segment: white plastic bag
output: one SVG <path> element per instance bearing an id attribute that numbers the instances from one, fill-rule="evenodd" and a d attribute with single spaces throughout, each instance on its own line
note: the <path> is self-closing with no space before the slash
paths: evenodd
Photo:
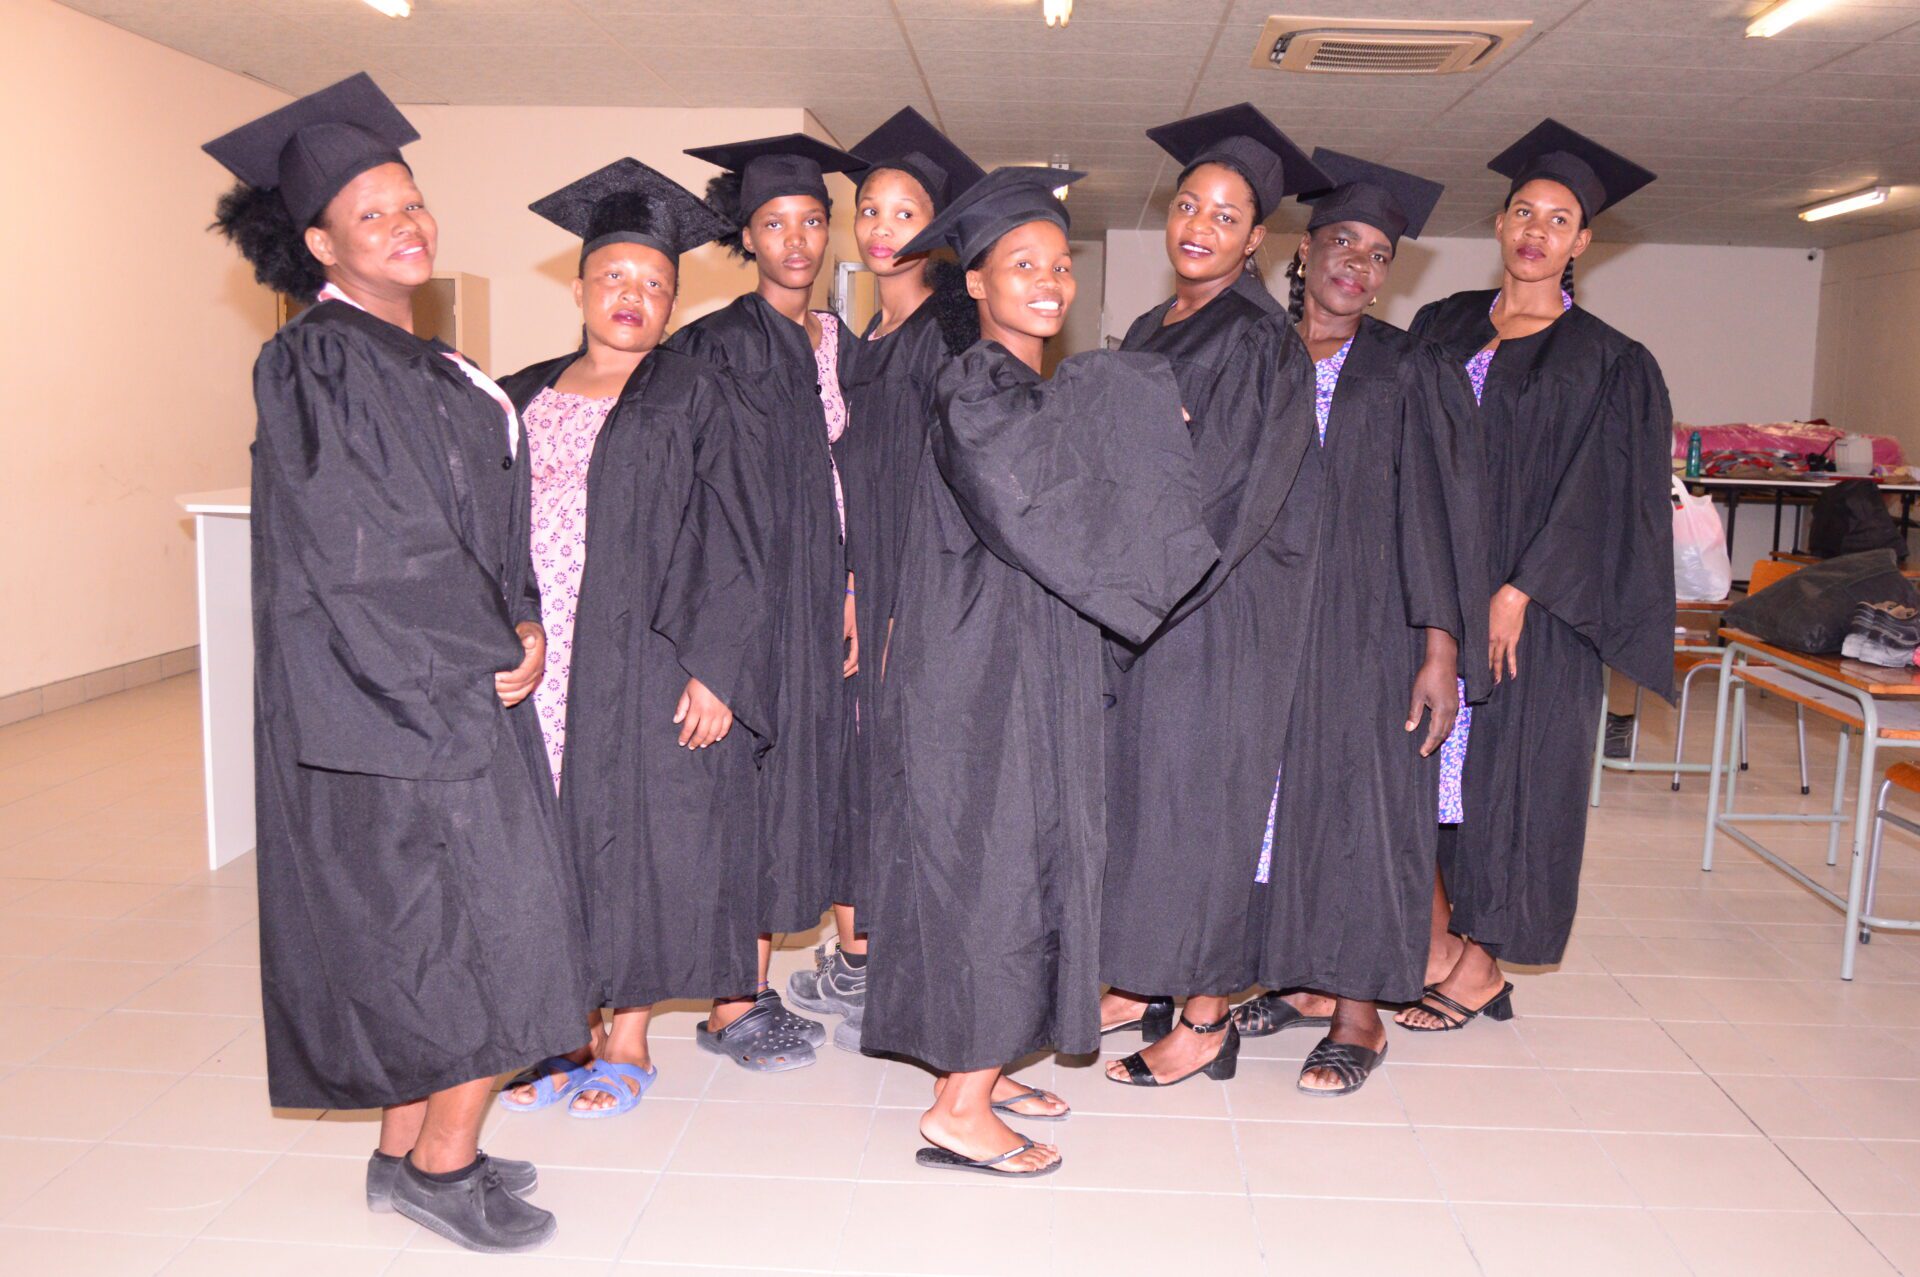
<path id="1" fill-rule="evenodd" d="M 1732 570 L 1724 526 L 1710 499 L 1691 495 L 1676 475 L 1672 481 L 1674 565 L 1677 599 L 1692 601 L 1717 601 L 1728 597 L 1732 584 Z"/>

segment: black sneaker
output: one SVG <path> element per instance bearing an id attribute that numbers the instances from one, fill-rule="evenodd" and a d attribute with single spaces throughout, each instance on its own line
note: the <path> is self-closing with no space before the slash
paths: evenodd
<path id="1" fill-rule="evenodd" d="M 1604 758 L 1623 760 L 1630 758 L 1634 716 L 1615 714 L 1609 711 L 1607 715 L 1604 749 Z"/>
<path id="2" fill-rule="evenodd" d="M 508 1190 L 485 1154 L 459 1179 L 446 1183 L 423 1175 L 408 1159 L 403 1159 L 395 1178 L 391 1199 L 394 1211 L 466 1249 L 484 1253 L 511 1253 L 535 1250 L 553 1238 L 558 1228 L 554 1215 L 521 1199 Z"/>
<path id="3" fill-rule="evenodd" d="M 1920 610 L 1892 602 L 1868 602 L 1855 605 L 1850 615 L 1849 634 L 1866 638 L 1883 647 L 1913 650 L 1920 647 Z"/>
<path id="4" fill-rule="evenodd" d="M 376 1213 L 392 1213 L 392 1195 L 395 1181 L 404 1158 L 383 1154 L 376 1149 L 370 1157 L 367 1170 L 366 1191 L 368 1209 Z M 509 1191 L 521 1196 L 532 1193 L 538 1186 L 537 1169 L 532 1162 L 503 1158 L 487 1158 L 488 1162 L 498 1174 L 503 1184 Z"/>

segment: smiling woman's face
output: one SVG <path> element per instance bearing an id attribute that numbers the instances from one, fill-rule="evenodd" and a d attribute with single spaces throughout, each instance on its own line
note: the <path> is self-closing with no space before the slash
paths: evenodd
<path id="1" fill-rule="evenodd" d="M 1350 317 L 1366 311 L 1386 281 L 1394 255 L 1394 246 L 1382 231 L 1366 223 L 1351 221 L 1324 225 L 1303 238 L 1300 249 L 1304 265 L 1306 294 L 1320 311 L 1330 315 Z"/>
<path id="2" fill-rule="evenodd" d="M 574 290 L 590 342 L 628 353 L 648 353 L 661 342 L 673 308 L 677 276 L 676 265 L 662 252 L 644 245 L 616 242 L 601 247 L 588 256 Z"/>
<path id="3" fill-rule="evenodd" d="M 1254 195 L 1244 178 L 1223 164 L 1207 163 L 1194 167 L 1173 197 L 1166 219 L 1166 252 L 1179 277 L 1198 283 L 1230 277 L 1245 269 L 1245 263 L 1264 239 L 1265 229 L 1255 220 Z"/>
<path id="4" fill-rule="evenodd" d="M 384 296 L 409 292 L 430 280 L 437 244 L 437 225 L 405 164 L 387 163 L 368 170 L 349 182 L 331 199 L 316 224 L 305 231 L 307 247 L 326 269 L 328 277 L 348 290 Z"/>
<path id="5" fill-rule="evenodd" d="M 1495 228 L 1506 272 L 1517 280 L 1530 283 L 1559 278 L 1567 262 L 1583 254 L 1591 238 L 1576 197 L 1566 186 L 1544 177 L 1528 182 L 1513 193 L 1505 210 L 1496 217 Z"/>
<path id="6" fill-rule="evenodd" d="M 997 330 L 1044 341 L 1061 331 L 1075 294 L 1070 247 L 1065 232 L 1051 221 L 1039 220 L 1012 229 L 996 242 L 978 268 L 966 272 L 968 294 L 982 304 L 982 335 L 992 338 Z"/>

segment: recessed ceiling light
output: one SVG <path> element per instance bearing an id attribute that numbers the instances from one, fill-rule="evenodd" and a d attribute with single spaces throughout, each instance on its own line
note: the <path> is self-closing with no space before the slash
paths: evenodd
<path id="1" fill-rule="evenodd" d="M 398 19 L 410 16 L 411 10 L 410 0 L 364 0 L 370 7 L 388 17 Z"/>
<path id="2" fill-rule="evenodd" d="M 1755 17 L 1747 26 L 1746 35 L 1751 38 L 1764 38 L 1771 37 L 1829 7 L 1834 0 L 1781 0 Z"/>
<path id="3" fill-rule="evenodd" d="M 1063 27 L 1068 24 L 1073 10 L 1073 0 L 1043 0 L 1043 17 L 1048 28 Z"/>
<path id="4" fill-rule="evenodd" d="M 1812 222 L 1850 213 L 1885 203 L 1889 196 L 1889 187 L 1878 186 L 1817 204 L 1798 212 L 1799 219 Z"/>

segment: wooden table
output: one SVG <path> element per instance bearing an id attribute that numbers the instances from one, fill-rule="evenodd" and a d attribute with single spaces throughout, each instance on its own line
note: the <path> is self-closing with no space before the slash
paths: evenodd
<path id="1" fill-rule="evenodd" d="M 1920 921 L 1867 916 L 1863 908 L 1866 864 L 1873 817 L 1877 753 L 1881 748 L 1920 749 L 1920 670 L 1889 668 L 1827 655 L 1810 655 L 1775 646 L 1737 628 L 1722 627 L 1718 634 L 1723 643 L 1702 868 L 1712 871 L 1716 835 L 1727 835 L 1845 914 L 1840 973 L 1843 980 L 1852 980 L 1856 948 L 1867 928 L 1920 931 Z M 1729 710 L 1732 706 L 1732 735 L 1744 725 L 1746 688 L 1751 684 L 1807 707 L 1842 725 L 1831 813 L 1735 811 L 1738 768 L 1725 767 L 1724 802 L 1720 780 L 1729 739 Z M 1857 731 L 1861 743 L 1848 892 L 1844 898 L 1791 863 L 1739 826 L 1743 824 L 1788 823 L 1826 823 L 1830 828 L 1828 865 L 1836 864 L 1838 835 L 1847 820 L 1843 807 L 1849 736 Z"/>

